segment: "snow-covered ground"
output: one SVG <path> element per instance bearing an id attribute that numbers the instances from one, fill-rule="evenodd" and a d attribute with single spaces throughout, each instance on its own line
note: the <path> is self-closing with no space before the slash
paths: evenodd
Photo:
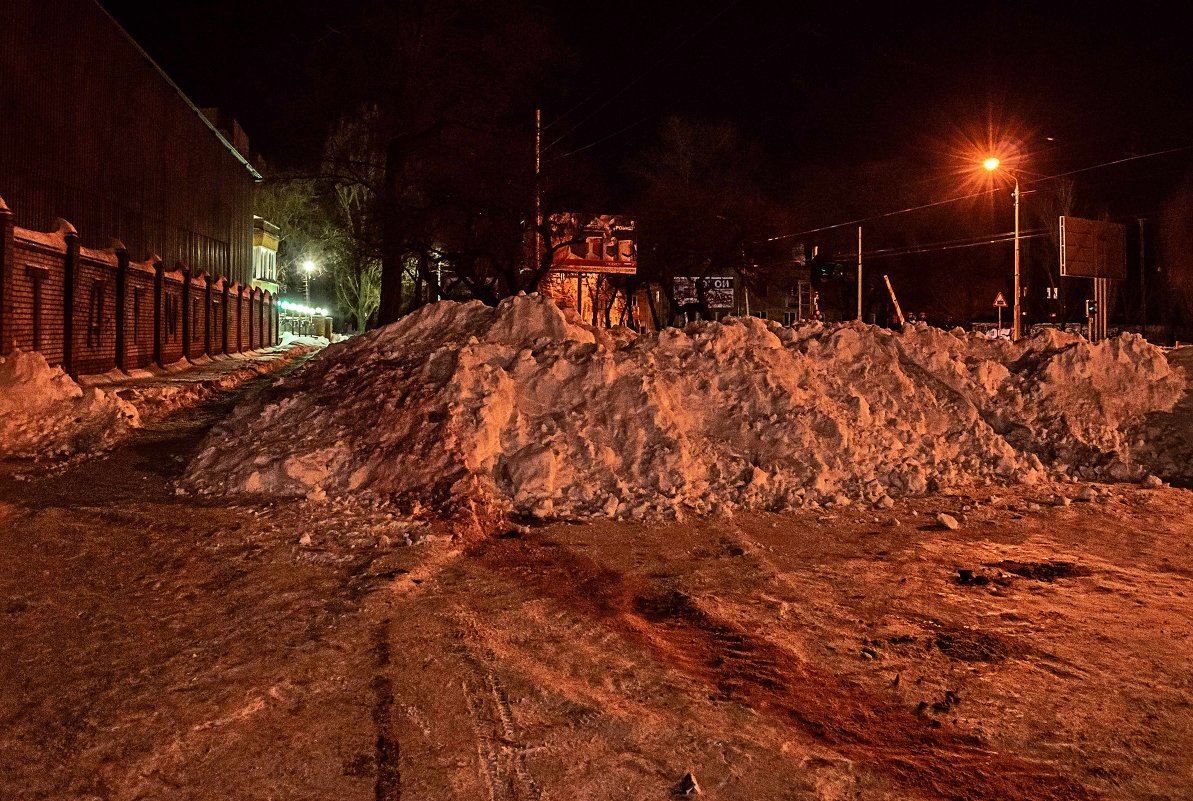
<path id="1" fill-rule="evenodd" d="M 248 401 L 212 432 L 188 471 L 184 486 L 205 493 L 262 493 L 313 498 L 364 494 L 448 511 L 469 503 L 543 517 L 681 518 L 685 515 L 867 502 L 885 506 L 894 497 L 990 482 L 1032 483 L 1045 479 L 1142 480 L 1140 425 L 1147 413 L 1170 410 L 1185 391 L 1184 374 L 1170 366 L 1161 350 L 1130 334 L 1097 344 L 1051 330 L 1017 344 L 918 324 L 897 332 L 855 323 L 785 327 L 752 318 L 734 318 L 648 334 L 593 329 L 538 294 L 507 299 L 494 309 L 479 303 L 434 303 L 392 325 L 332 346 L 275 390 Z M 250 424 L 259 434 L 257 449 L 230 447 Z"/>
<path id="2" fill-rule="evenodd" d="M 527 526 L 505 521 L 475 538 L 466 522 L 393 509 L 360 492 L 320 504 L 267 496 L 212 500 L 176 495 L 175 484 L 211 423 L 227 415 L 232 395 L 221 393 L 141 429 L 98 458 L 68 460 L 56 468 L 0 461 L 0 593 L 4 628 L 0 667 L 0 797 L 65 799 L 202 798 L 246 798 L 590 799 L 678 797 L 690 773 L 711 799 L 965 799 L 969 801 L 1193 798 L 1189 740 L 1193 717 L 1188 645 L 1192 636 L 1193 494 L 1182 488 L 1089 481 L 1040 483 L 951 489 L 892 499 L 883 509 L 864 504 L 646 523 L 595 519 Z M 316 402 L 374 416 L 343 429 L 383 428 L 394 414 L 419 417 L 418 436 L 464 436 L 480 357 L 486 355 L 510 421 L 498 433 L 516 456 L 518 425 L 546 424 L 535 403 L 578 403 L 579 390 L 559 377 L 599 370 L 652 389 L 625 393 L 626 408 L 650 422 L 664 413 L 629 402 L 696 387 L 693 369 L 722 388 L 704 404 L 736 402 L 737 415 L 796 385 L 825 392 L 821 406 L 803 400 L 810 421 L 829 414 L 847 386 L 907 439 L 910 454 L 927 435 L 891 417 L 894 405 L 924 424 L 973 405 L 992 432 L 982 375 L 1041 412 L 1002 436 L 1027 477 L 1019 443 L 1123 442 L 1133 459 L 1135 440 L 1120 435 L 1151 390 L 1172 380 L 1139 342 L 1032 344 L 978 359 L 965 338 L 916 328 L 893 334 L 848 326 L 787 331 L 736 323 L 650 337 L 592 333 L 593 342 L 547 337 L 526 347 L 501 342 L 511 315 L 557 317 L 514 302 L 501 310 L 439 309 L 363 343 L 332 346 L 275 389 L 244 385 L 239 392 L 272 394 L 258 409 L 285 402 L 322 425 Z M 695 459 L 739 449 L 739 421 L 672 412 Z M 1174 412 L 1150 415 L 1147 425 L 1175 423 L 1168 438 L 1144 438 L 1187 466 L 1193 406 L 1188 391 Z M 283 439 L 243 413 L 237 448 L 266 453 Z M 418 402 L 416 379 L 438 369 L 425 397 L 452 392 L 453 418 Z M 782 346 L 756 352 L 727 342 L 768 331 Z M 204 385 L 234 361 L 216 359 L 184 376 Z M 595 414 L 613 402 L 594 389 L 580 407 Z M 799 431 L 803 417 L 781 418 L 763 432 Z M 343 394 L 352 373 L 373 404 Z M 886 387 L 877 365 L 904 391 L 879 405 Z M 1170 362 L 1193 366 L 1193 348 L 1167 354 Z M 1141 386 L 1080 377 L 1089 368 Z M 697 433 L 727 431 L 719 452 Z M 557 432 L 542 439 L 556 448 L 577 443 Z M 294 396 L 324 382 L 327 393 Z M 327 443 L 329 428 L 304 432 Z M 675 407 L 700 405 L 676 394 Z"/>
<path id="3" fill-rule="evenodd" d="M 118 370 L 73 379 L 59 367 L 48 365 L 41 353 L 16 351 L 0 360 L 0 458 L 51 460 L 107 450 L 147 420 L 159 418 L 202 400 L 215 391 L 230 389 L 267 372 L 271 372 L 327 343 L 322 339 L 318 345 L 294 342 L 252 352 L 184 360 L 163 368 L 125 372 Z"/>
<path id="4" fill-rule="evenodd" d="M 80 386 L 59 367 L 50 367 L 41 353 L 17 351 L 0 358 L 0 457 L 45 458 L 68 456 L 81 452 L 106 448 L 139 424 L 139 414 L 133 405 L 100 388 Z"/>

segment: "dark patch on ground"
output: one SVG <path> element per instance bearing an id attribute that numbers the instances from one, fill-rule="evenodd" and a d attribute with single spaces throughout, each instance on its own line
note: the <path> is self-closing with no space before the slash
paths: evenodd
<path id="1" fill-rule="evenodd" d="M 1006 560 L 996 563 L 989 563 L 984 566 L 1001 569 L 1009 573 L 1033 580 L 1045 582 L 1053 582 L 1058 579 L 1092 575 L 1090 570 L 1073 562 L 1063 561 L 1035 562 L 1020 562 L 1013 560 Z"/>

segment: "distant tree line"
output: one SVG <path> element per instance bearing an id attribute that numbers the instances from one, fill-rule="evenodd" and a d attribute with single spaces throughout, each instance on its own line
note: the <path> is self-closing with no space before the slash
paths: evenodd
<path id="1" fill-rule="evenodd" d="M 282 278 L 296 286 L 298 264 L 309 258 L 324 270 L 319 284 L 334 286 L 337 305 L 357 329 L 388 323 L 438 298 L 475 298 L 491 304 L 520 291 L 533 291 L 551 267 L 553 253 L 546 224 L 535 235 L 534 110 L 570 80 L 564 35 L 518 0 L 444 0 L 437 2 L 375 2 L 352 14 L 322 43 L 324 98 L 339 109 L 315 164 L 293 165 L 269 177 L 259 194 L 258 213 L 282 227 Z M 934 173 L 927 157 L 859 164 L 805 166 L 780 174 L 753 140 L 729 121 L 665 114 L 661 108 L 651 143 L 626 153 L 615 176 L 589 152 L 545 152 L 539 185 L 544 217 L 557 210 L 628 214 L 639 222 L 639 274 L 605 279 L 625 293 L 650 282 L 670 294 L 674 276 L 707 276 L 736 271 L 752 286 L 790 282 L 798 245 L 840 260 L 856 258 L 857 228 L 842 222 L 861 220 L 866 255 L 865 305 L 882 323 L 889 299 L 881 277 L 888 273 L 905 310 L 920 310 L 933 324 L 964 324 L 993 314 L 992 297 L 1010 289 L 1010 244 L 990 241 L 1011 230 L 1010 192 L 975 192 L 954 173 Z M 1025 280 L 1043 318 L 1061 307 L 1036 302 L 1057 285 L 1055 219 L 1061 213 L 1099 213 L 1076 193 L 1072 181 L 1040 182 L 1023 205 Z M 1168 317 L 1192 317 L 1193 265 L 1175 255 L 1153 288 L 1152 304 L 1169 303 Z M 1189 190 L 1169 202 L 1178 213 Z M 1164 302 L 1165 286 L 1176 293 Z"/>

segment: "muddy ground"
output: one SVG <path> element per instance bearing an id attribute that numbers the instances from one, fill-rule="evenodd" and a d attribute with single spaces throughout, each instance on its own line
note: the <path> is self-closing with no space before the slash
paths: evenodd
<path id="1" fill-rule="evenodd" d="M 1091 501 L 1076 500 L 1086 484 L 991 489 L 905 500 L 891 508 L 760 514 L 678 524 L 593 523 L 503 527 L 479 538 L 365 506 L 204 501 L 176 494 L 172 485 L 206 429 L 228 411 L 236 393 L 226 393 L 175 417 L 152 424 L 116 452 L 54 468 L 12 462 L 0 468 L 0 793 L 3 799 L 667 799 L 689 771 L 709 799 L 1185 799 L 1193 797 L 1193 492 L 1102 484 Z M 957 531 L 935 522 L 939 511 L 960 519 Z M 239 391 L 260 391 L 268 376 Z"/>

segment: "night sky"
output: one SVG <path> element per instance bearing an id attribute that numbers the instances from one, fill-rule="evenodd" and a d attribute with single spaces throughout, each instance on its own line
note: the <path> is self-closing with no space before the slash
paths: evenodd
<path id="1" fill-rule="evenodd" d="M 1049 135 L 1078 160 L 1094 161 L 1193 143 L 1193 71 L 1185 26 L 1175 11 L 1132 4 L 1110 13 L 1093 4 L 1074 5 L 989 3 L 874 9 L 851 4 L 825 5 L 738 2 L 622 3 L 544 6 L 562 44 L 574 52 L 569 69 L 543 95 L 544 116 L 557 152 L 593 145 L 588 154 L 613 165 L 648 137 L 661 118 L 673 112 L 733 121 L 780 164 L 836 160 L 880 160 L 894 156 L 933 157 L 962 135 L 979 136 L 990 127 L 1015 129 L 1040 140 Z M 326 121 L 326 113 L 308 93 L 307 78 L 320 44 L 353 9 L 352 2 L 185 0 L 149 6 L 137 0 L 105 0 L 105 6 L 197 104 L 223 106 L 241 121 L 255 147 L 273 163 L 300 157 Z M 581 110 L 556 120 L 579 103 Z"/>

